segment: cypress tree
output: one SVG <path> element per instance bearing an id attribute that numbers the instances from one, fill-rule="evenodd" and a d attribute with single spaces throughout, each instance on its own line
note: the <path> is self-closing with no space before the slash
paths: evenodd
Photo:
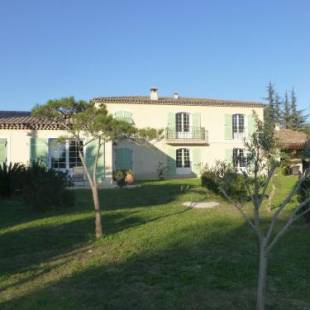
<path id="1" fill-rule="evenodd" d="M 265 98 L 268 102 L 268 104 L 266 108 L 265 109 L 265 115 L 264 113 L 265 123 L 268 124 L 269 124 L 269 126 L 274 128 L 276 122 L 275 103 L 275 96 L 276 96 L 273 84 L 270 81 L 267 87 L 267 97 Z"/>
<path id="2" fill-rule="evenodd" d="M 292 88 L 291 93 L 291 128 L 295 130 L 303 128 L 302 127 L 306 120 L 306 116 L 303 115 L 303 111 L 297 110 L 297 99 L 294 88 Z"/>
<path id="3" fill-rule="evenodd" d="M 284 128 L 291 128 L 291 108 L 289 98 L 287 90 L 285 93 L 284 100 L 284 105 L 283 118 L 283 122 Z"/>

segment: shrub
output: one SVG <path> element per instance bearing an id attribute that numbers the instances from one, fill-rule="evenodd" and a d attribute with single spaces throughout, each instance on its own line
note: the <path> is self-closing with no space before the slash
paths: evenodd
<path id="1" fill-rule="evenodd" d="M 303 202 L 304 201 L 310 197 L 310 177 L 307 177 L 303 182 L 301 185 L 301 186 L 298 197 L 299 202 Z M 309 212 L 305 214 L 304 217 L 307 223 L 310 223 L 310 212 Z M 302 208 L 301 213 L 310 207 L 310 203 L 308 204 Z"/>
<path id="2" fill-rule="evenodd" d="M 224 189 L 227 194 L 232 198 L 238 201 L 244 201 L 249 199 L 247 191 L 245 181 L 246 183 L 245 177 L 240 173 L 233 167 L 223 162 L 217 162 L 214 168 L 210 168 L 206 167 L 202 173 L 201 178 L 201 184 L 206 187 L 211 191 L 217 194 L 222 195 L 220 188 Z M 249 178 L 250 186 L 253 179 Z"/>
<path id="3" fill-rule="evenodd" d="M 54 208 L 72 206 L 74 203 L 74 195 L 72 191 L 65 189 L 68 185 L 67 174 L 50 169 L 48 169 L 39 163 L 31 163 L 33 164 L 24 171 L 22 189 L 22 198 L 26 204 L 36 210 L 42 211 Z"/>
<path id="4" fill-rule="evenodd" d="M 122 187 L 126 185 L 126 181 L 125 180 L 127 172 L 127 170 L 117 170 L 113 172 L 113 179 L 117 184 L 120 187 Z"/>
<path id="5" fill-rule="evenodd" d="M 0 167 L 0 197 L 3 198 L 9 198 L 13 195 L 18 193 L 21 189 L 22 174 L 24 173 L 25 169 L 25 167 L 21 164 L 16 163 L 14 164 L 10 163 L 10 164 L 3 163 Z"/>

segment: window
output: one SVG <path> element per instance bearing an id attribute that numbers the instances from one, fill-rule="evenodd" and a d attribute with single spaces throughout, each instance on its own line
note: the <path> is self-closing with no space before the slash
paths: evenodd
<path id="1" fill-rule="evenodd" d="M 181 112 L 180 113 L 176 113 L 176 131 L 179 132 L 189 132 L 190 130 L 190 124 L 189 113 Z"/>
<path id="2" fill-rule="evenodd" d="M 82 166 L 81 160 L 80 160 L 78 152 L 79 150 L 78 145 L 76 141 L 69 140 L 64 142 L 60 142 L 56 139 L 49 139 L 49 149 L 50 167 L 54 169 L 65 169 L 67 170 L 71 168 Z M 84 149 L 83 148 L 83 143 L 81 140 L 80 144 L 80 148 Z"/>
<path id="3" fill-rule="evenodd" d="M 235 148 L 233 150 L 233 165 L 238 168 L 243 168 L 247 167 L 247 158 L 244 153 L 245 153 L 243 149 Z"/>
<path id="4" fill-rule="evenodd" d="M 75 141 L 71 141 L 73 140 L 69 141 L 69 168 L 78 167 L 82 166 L 82 164 L 81 160 L 79 156 L 79 150 L 78 143 Z M 83 153 L 83 143 L 84 142 L 80 141 L 80 148 L 82 151 Z"/>
<path id="5" fill-rule="evenodd" d="M 190 168 L 190 154 L 189 149 L 183 148 L 176 150 L 176 167 L 179 168 Z"/>
<path id="6" fill-rule="evenodd" d="M 232 116 L 233 138 L 243 138 L 244 134 L 245 127 L 244 124 L 244 115 L 242 114 L 235 114 Z"/>
<path id="7" fill-rule="evenodd" d="M 66 167 L 66 144 L 61 142 L 57 141 L 57 139 L 51 139 L 50 142 L 49 146 L 50 162 L 50 167 L 54 169 L 65 169 Z"/>

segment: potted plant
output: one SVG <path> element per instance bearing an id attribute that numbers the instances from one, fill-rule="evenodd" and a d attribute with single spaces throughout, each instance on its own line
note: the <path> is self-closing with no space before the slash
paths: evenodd
<path id="1" fill-rule="evenodd" d="M 125 182 L 126 175 L 124 171 L 122 170 L 116 170 L 113 174 L 113 178 L 116 183 L 119 187 L 122 187 L 126 185 L 126 180 Z"/>
<path id="2" fill-rule="evenodd" d="M 132 170 L 127 170 L 126 173 L 125 179 L 125 183 L 128 185 L 132 185 L 133 184 L 135 180 L 134 175 Z"/>

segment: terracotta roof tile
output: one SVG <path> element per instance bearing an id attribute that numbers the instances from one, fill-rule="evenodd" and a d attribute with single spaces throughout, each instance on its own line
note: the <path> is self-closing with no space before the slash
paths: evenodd
<path id="1" fill-rule="evenodd" d="M 180 97 L 177 99 L 170 97 L 159 97 L 158 100 L 152 100 L 147 96 L 121 96 L 117 97 L 96 97 L 92 99 L 93 102 L 112 103 L 116 103 L 124 104 L 122 103 L 134 104 L 143 104 L 166 105 L 179 105 L 202 106 L 231 106 L 260 107 L 264 107 L 265 104 L 258 102 L 232 100 L 211 99 L 203 98 Z"/>
<path id="2" fill-rule="evenodd" d="M 28 129 L 32 130 L 45 129 L 54 130 L 59 129 L 59 125 L 56 124 L 49 121 L 45 121 L 41 119 L 31 116 L 31 112 L 21 111 L 0 111 L 0 129 Z"/>

